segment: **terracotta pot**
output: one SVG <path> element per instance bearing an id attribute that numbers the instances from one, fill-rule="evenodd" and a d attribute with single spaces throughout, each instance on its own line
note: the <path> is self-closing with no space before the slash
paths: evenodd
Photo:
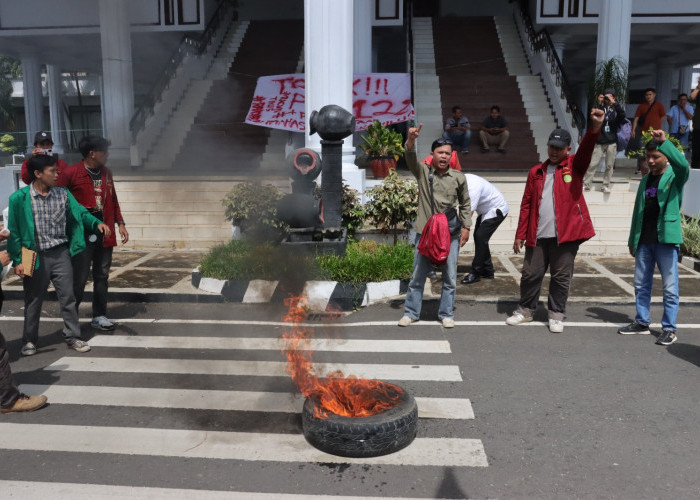
<path id="1" fill-rule="evenodd" d="M 369 162 L 371 168 L 373 172 L 374 178 L 385 178 L 388 174 L 390 169 L 396 169 L 396 159 L 392 156 L 388 157 L 372 157 Z"/>

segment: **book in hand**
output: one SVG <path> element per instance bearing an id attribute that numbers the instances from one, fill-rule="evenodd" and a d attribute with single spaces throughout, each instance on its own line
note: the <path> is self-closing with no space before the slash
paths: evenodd
<path id="1" fill-rule="evenodd" d="M 28 277 L 32 277 L 35 266 L 37 254 L 36 252 L 23 246 L 21 253 L 21 262 L 23 266 L 24 270 L 24 275 Z"/>

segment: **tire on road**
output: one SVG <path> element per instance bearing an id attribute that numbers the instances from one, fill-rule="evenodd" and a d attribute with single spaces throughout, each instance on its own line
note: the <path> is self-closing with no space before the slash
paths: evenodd
<path id="1" fill-rule="evenodd" d="M 309 398 L 305 401 L 302 413 L 303 432 L 307 441 L 316 448 L 327 453 L 339 456 L 357 458 L 372 457 L 390 454 L 406 447 L 415 439 L 417 431 L 418 411 L 415 399 L 406 392 L 401 396 L 400 404 L 379 414 L 367 417 L 346 417 L 328 413 L 328 418 L 318 418 L 313 415 L 317 404 Z"/>

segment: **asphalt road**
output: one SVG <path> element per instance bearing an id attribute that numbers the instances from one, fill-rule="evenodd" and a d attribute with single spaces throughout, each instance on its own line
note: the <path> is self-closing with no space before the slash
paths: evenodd
<path id="1" fill-rule="evenodd" d="M 421 321 L 405 329 L 393 326 L 403 313 L 401 302 L 376 305 L 338 319 L 314 315 L 307 320 L 320 339 L 384 341 L 385 347 L 330 349 L 314 354 L 318 367 L 336 363 L 396 374 L 397 382 L 418 398 L 468 402 L 468 411 L 457 415 L 419 418 L 418 438 L 403 454 L 380 461 L 347 460 L 317 453 L 301 439 L 301 416 L 283 404 L 298 405 L 290 378 L 271 371 L 282 358 L 277 346 L 262 347 L 255 342 L 279 337 L 284 308 L 229 304 L 113 304 L 110 315 L 124 320 L 114 335 L 95 335 L 87 324 L 83 331 L 94 347 L 90 353 L 80 355 L 61 346 L 56 304 L 47 302 L 38 355 L 19 359 L 22 304 L 6 301 L 0 326 L 8 341 L 17 381 L 35 392 L 47 390 L 51 404 L 38 412 L 0 416 L 0 489 L 19 498 L 94 498 L 112 494 L 116 498 L 216 498 L 299 498 L 315 496 L 445 498 L 699 498 L 700 432 L 697 422 L 700 399 L 697 382 L 700 368 L 700 307 L 683 305 L 679 317 L 679 342 L 667 348 L 655 345 L 653 336 L 617 336 L 616 326 L 631 321 L 633 305 L 570 304 L 565 333 L 552 335 L 542 323 L 510 328 L 503 323 L 513 303 L 458 303 L 456 313 L 457 327 L 448 331 L 431 319 L 437 304 L 427 300 Z M 449 346 L 444 351 L 410 347 L 427 341 Z M 433 369 L 436 376 L 411 376 L 411 370 Z M 244 395 L 258 394 L 247 410 Z M 269 408 L 260 405 L 263 395 L 272 396 Z M 653 320 L 660 320 L 661 309 L 653 308 Z M 534 319 L 546 319 L 542 308 Z M 421 445 L 434 448 L 417 453 Z"/>

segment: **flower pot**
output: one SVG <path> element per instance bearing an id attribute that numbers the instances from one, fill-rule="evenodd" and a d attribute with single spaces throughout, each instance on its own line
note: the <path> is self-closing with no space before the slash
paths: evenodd
<path id="1" fill-rule="evenodd" d="M 370 166 L 372 170 L 375 179 L 384 178 L 388 175 L 390 169 L 396 169 L 396 159 L 392 156 L 388 156 L 386 157 L 374 157 L 370 158 Z"/>

